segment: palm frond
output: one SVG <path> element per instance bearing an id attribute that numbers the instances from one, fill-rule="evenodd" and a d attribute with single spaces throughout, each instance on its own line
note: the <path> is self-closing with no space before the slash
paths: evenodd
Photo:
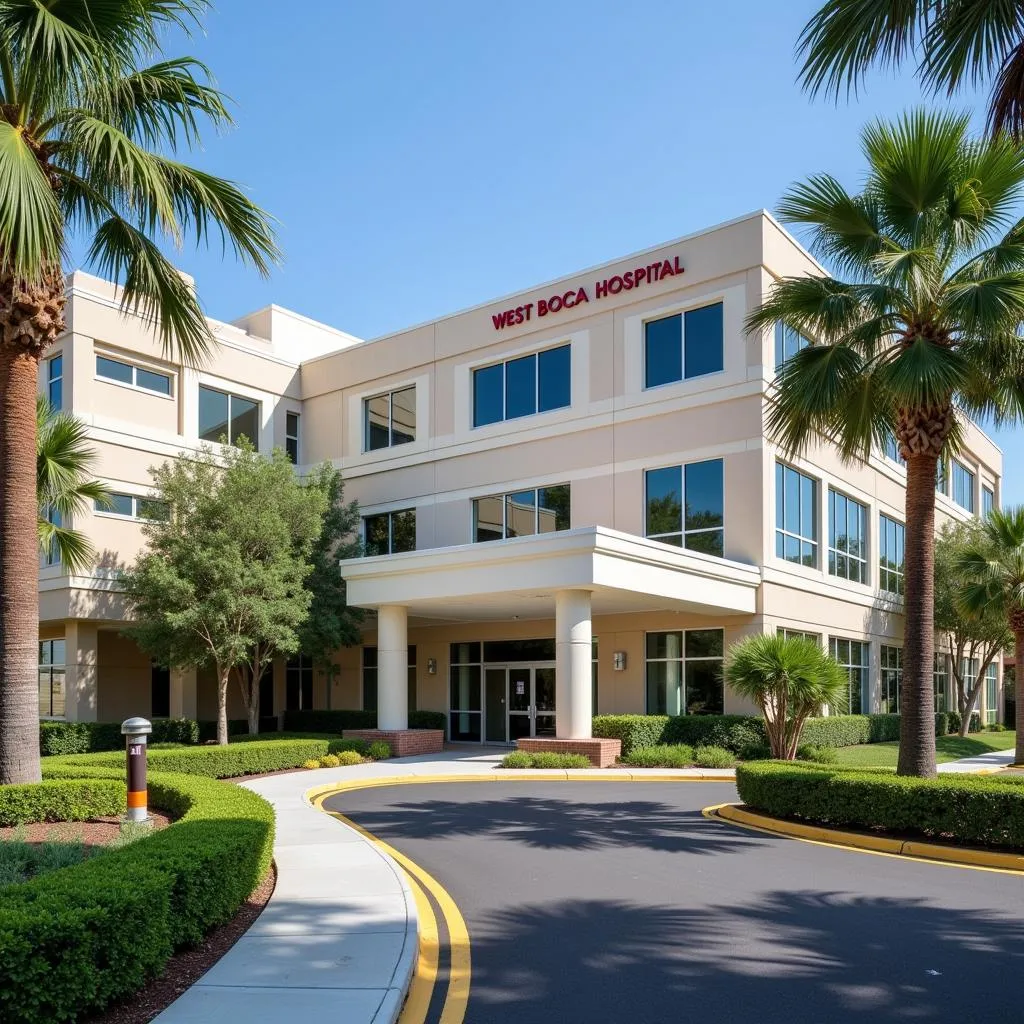
<path id="1" fill-rule="evenodd" d="M 998 274 L 982 278 L 953 277 L 944 289 L 940 304 L 941 316 L 949 322 L 956 323 L 961 333 L 970 336 L 994 335 L 1024 321 L 1024 264 L 1018 269 L 1008 269 Z"/>
<path id="2" fill-rule="evenodd" d="M 953 348 L 937 345 L 923 338 L 917 338 L 909 344 L 893 350 L 885 361 L 879 364 L 876 370 L 895 406 L 919 409 L 946 407 L 968 377 L 968 368 L 961 354 Z"/>

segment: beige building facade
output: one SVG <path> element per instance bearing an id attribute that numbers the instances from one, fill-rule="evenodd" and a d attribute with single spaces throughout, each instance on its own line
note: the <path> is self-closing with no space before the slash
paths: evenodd
<path id="1" fill-rule="evenodd" d="M 410 708 L 446 712 L 452 739 L 509 743 L 525 736 L 587 737 L 592 713 L 750 712 L 721 682 L 721 662 L 731 643 L 750 633 L 783 630 L 812 635 L 849 668 L 852 711 L 898 710 L 902 663 L 902 559 L 905 471 L 891 448 L 852 468 L 824 445 L 795 460 L 783 457 L 766 434 L 766 395 L 778 364 L 805 342 L 784 329 L 748 337 L 742 323 L 777 277 L 823 271 L 769 215 L 759 212 L 686 238 L 386 337 L 365 342 L 275 306 L 213 329 L 221 345 L 208 365 L 196 370 L 166 361 L 149 325 L 119 313 L 114 286 L 78 272 L 69 279 L 69 330 L 40 366 L 40 390 L 85 420 L 99 456 L 97 474 L 116 495 L 114 511 L 94 511 L 71 524 L 90 536 L 101 555 L 91 575 L 73 578 L 44 558 L 40 571 L 40 714 L 109 722 L 137 714 L 213 718 L 216 699 L 208 672 L 159 670 L 119 632 L 126 622 L 116 574 L 141 548 L 151 466 L 226 435 L 254 437 L 261 451 L 284 446 L 301 471 L 327 459 L 339 467 L 363 517 L 366 556 L 341 565 L 352 602 L 370 610 L 362 646 L 338 651 L 335 674 L 318 673 L 302 658 L 277 665 L 262 697 L 266 719 L 292 708 L 377 708 L 382 728 L 403 728 Z M 965 447 L 937 482 L 939 522 L 979 515 L 1000 502 L 1002 453 L 980 429 L 969 424 Z M 982 720 L 1001 719 L 1000 665 L 982 693 Z M 949 667 L 941 656 L 935 665 L 938 700 L 950 708 Z M 231 693 L 231 716 L 243 717 L 240 694 Z"/>

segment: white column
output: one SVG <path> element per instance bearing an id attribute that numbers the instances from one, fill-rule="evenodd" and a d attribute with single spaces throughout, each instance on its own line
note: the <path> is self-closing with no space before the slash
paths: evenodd
<path id="1" fill-rule="evenodd" d="M 172 669 L 170 673 L 170 718 L 176 718 L 197 719 L 197 672 L 195 668 L 189 669 Z"/>
<path id="2" fill-rule="evenodd" d="M 378 728 L 389 730 L 405 730 L 408 726 L 408 700 L 407 677 L 408 663 L 407 610 L 404 606 L 389 605 L 378 608 Z"/>
<path id="3" fill-rule="evenodd" d="M 577 590 L 561 590 L 555 596 L 556 656 L 556 737 L 564 739 L 586 739 L 592 737 L 592 650 L 591 595 L 589 591 Z"/>

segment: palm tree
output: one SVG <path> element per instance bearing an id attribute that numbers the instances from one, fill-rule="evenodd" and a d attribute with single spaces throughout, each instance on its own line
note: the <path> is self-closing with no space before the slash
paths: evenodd
<path id="1" fill-rule="evenodd" d="M 37 608 L 37 511 L 32 455 L 35 450 L 37 363 L 65 327 L 62 259 L 70 231 L 90 238 L 88 260 L 99 273 L 121 282 L 120 306 L 153 321 L 168 355 L 194 365 L 215 343 L 195 293 L 160 249 L 161 242 L 182 243 L 187 236 L 203 243 L 212 235 L 264 274 L 278 255 L 266 216 L 236 186 L 174 159 L 179 147 L 195 144 L 202 119 L 221 127 L 230 123 L 223 95 L 208 84 L 208 69 L 193 58 L 156 59 L 160 33 L 194 29 L 208 6 L 206 0 L 1 0 L 0 5 L 0 784 L 39 779 L 36 682 Z"/>
<path id="2" fill-rule="evenodd" d="M 906 60 L 915 61 L 921 83 L 934 93 L 944 92 L 951 95 L 964 85 L 978 86 L 991 80 L 987 127 L 993 136 L 1004 129 L 1019 137 L 1024 133 L 1024 18 L 1017 0 L 827 0 L 801 31 L 797 51 L 804 59 L 799 78 L 812 94 L 856 93 L 872 66 L 897 67 Z"/>
<path id="3" fill-rule="evenodd" d="M 724 671 L 725 679 L 736 693 L 758 705 L 764 717 L 766 734 L 774 758 L 790 760 L 795 758 L 803 728 L 807 718 L 820 713 L 823 706 L 844 707 L 848 699 L 849 679 L 843 668 L 824 651 L 820 644 L 803 637 L 787 637 L 777 634 L 758 634 L 744 639 L 731 647 Z"/>
<path id="4" fill-rule="evenodd" d="M 846 279 L 807 275 L 778 280 L 763 305 L 748 316 L 747 329 L 758 332 L 781 322 L 814 340 L 778 369 L 768 409 L 768 429 L 785 452 L 797 453 L 822 436 L 833 442 L 844 459 L 855 463 L 894 434 L 906 463 L 905 562 L 905 629 L 899 772 L 924 776 L 935 774 L 933 667 L 933 611 L 936 471 L 942 459 L 961 444 L 963 431 L 961 412 L 1012 422 L 1024 409 L 1024 348 L 1015 330 L 1024 317 L 1024 222 L 1012 219 L 1014 206 L 1024 191 L 1024 154 L 1004 136 L 978 142 L 967 137 L 967 117 L 914 112 L 891 124 L 875 122 L 861 133 L 869 173 L 860 192 L 852 195 L 831 175 L 819 175 L 791 188 L 779 206 L 783 220 L 809 228 L 812 249 Z"/>
<path id="5" fill-rule="evenodd" d="M 41 554 L 61 563 L 70 574 L 80 573 L 91 564 L 95 551 L 86 537 L 63 524 L 74 514 L 84 511 L 95 503 L 109 507 L 110 496 L 106 487 L 88 475 L 97 454 L 90 447 L 85 424 L 70 412 L 56 412 L 45 398 L 40 395 L 37 399 L 37 468 L 38 540 Z"/>
<path id="6" fill-rule="evenodd" d="M 993 610 L 1005 617 L 1014 637 L 1014 648 L 1019 662 L 1020 652 L 1024 652 L 1024 506 L 1005 510 L 993 509 L 982 525 L 983 538 L 981 543 L 964 551 L 959 558 L 958 567 L 968 581 L 960 592 L 960 608 L 965 615 L 980 618 Z M 1024 763 L 1024 723 L 1018 722 L 1015 763 Z M 1016 685 L 1017 708 L 1024 708 L 1024 685 L 1018 670 Z"/>

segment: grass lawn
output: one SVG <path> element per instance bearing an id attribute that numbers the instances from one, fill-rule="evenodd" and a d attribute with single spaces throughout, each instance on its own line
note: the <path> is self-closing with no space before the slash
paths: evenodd
<path id="1" fill-rule="evenodd" d="M 963 739 L 956 735 L 940 737 L 936 739 L 937 761 L 941 763 L 995 751 L 1011 749 L 1015 746 L 1016 738 L 1014 732 L 992 732 L 988 733 L 975 733 Z M 840 764 L 868 767 L 883 766 L 896 766 L 898 755 L 898 741 L 844 747 L 837 750 Z"/>

